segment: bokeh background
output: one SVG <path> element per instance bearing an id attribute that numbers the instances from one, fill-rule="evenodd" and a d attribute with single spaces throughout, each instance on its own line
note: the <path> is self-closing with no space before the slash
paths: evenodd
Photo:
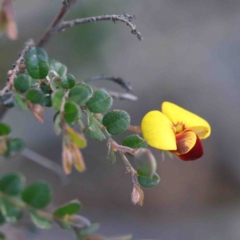
<path id="1" fill-rule="evenodd" d="M 136 24 L 144 39 L 141 43 L 131 34 L 130 29 L 121 23 L 103 22 L 87 24 L 69 30 L 53 38 L 46 47 L 50 57 L 59 60 L 67 65 L 70 73 L 74 74 L 79 81 L 102 73 L 121 77 L 131 82 L 134 92 L 139 98 L 138 102 L 115 101 L 113 108 L 129 111 L 133 125 L 139 125 L 144 114 L 149 110 L 158 109 L 163 101 L 171 101 L 207 119 L 212 127 L 212 135 L 203 142 L 206 155 L 196 162 L 183 162 L 176 159 L 166 158 L 164 162 L 159 151 L 154 151 L 158 161 L 158 172 L 162 179 L 159 185 L 154 188 L 145 190 L 145 202 L 143 207 L 135 206 L 131 203 L 130 196 L 132 189 L 131 177 L 127 173 L 120 157 L 114 166 L 106 158 L 107 153 L 106 142 L 89 141 L 89 147 L 83 151 L 88 171 L 82 174 L 75 172 L 70 176 L 68 184 L 64 186 L 55 174 L 25 158 L 18 156 L 8 161 L 0 160 L 0 173 L 11 171 L 19 171 L 25 174 L 29 183 L 43 179 L 50 182 L 54 190 L 54 200 L 51 209 L 77 197 L 84 205 L 82 214 L 92 221 L 102 223 L 99 233 L 107 236 L 122 235 L 132 233 L 135 239 L 194 240 L 208 239 L 213 240 L 240 240 L 240 234 L 240 69 L 240 0 L 203 0 L 199 1 L 183 0 L 80 0 L 68 15 L 68 19 L 95 15 L 128 13 L 137 15 Z M 13 43 L 4 36 L 0 37 L 0 83 L 3 88 L 6 79 L 6 73 L 10 69 L 25 41 L 29 38 L 33 38 L 37 41 L 61 6 L 61 0 L 14 0 L 19 31 L 19 39 Z M 24 138 L 29 148 L 61 165 L 61 137 L 55 136 L 53 129 L 53 111 L 46 111 L 44 125 L 37 122 L 30 113 L 14 109 L 5 114 L 4 121 L 12 125 L 13 135 Z M 22 231 L 28 222 L 27 220 L 20 225 L 4 227 L 10 239 L 75 239 L 68 233 L 60 230 L 57 226 L 50 230 L 36 230 L 33 226 L 29 232 Z M 99 82 L 97 86 L 101 86 L 118 91 L 123 91 L 111 83 Z M 116 139 L 121 142 L 122 136 Z"/>

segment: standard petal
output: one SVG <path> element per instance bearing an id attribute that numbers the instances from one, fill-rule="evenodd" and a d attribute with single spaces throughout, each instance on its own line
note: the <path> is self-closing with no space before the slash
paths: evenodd
<path id="1" fill-rule="evenodd" d="M 153 147 L 164 150 L 177 150 L 175 135 L 171 121 L 163 114 L 159 111 L 155 110 L 157 111 L 152 111 L 147 113 L 144 117 L 141 124 L 142 132 L 144 139 L 147 140 L 148 144 Z"/>
<path id="2" fill-rule="evenodd" d="M 181 124 L 185 125 L 185 129 L 190 129 L 195 132 L 196 130 L 196 134 L 202 139 L 204 139 L 209 136 L 211 132 L 211 128 L 208 122 L 202 118 L 197 115 L 178 106 L 170 102 L 163 102 L 162 106 L 162 110 L 163 114 L 167 116 L 169 120 L 171 120 L 174 125 Z"/>

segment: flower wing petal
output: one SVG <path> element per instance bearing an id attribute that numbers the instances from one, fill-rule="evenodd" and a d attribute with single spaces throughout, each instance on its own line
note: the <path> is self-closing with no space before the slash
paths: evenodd
<path id="1" fill-rule="evenodd" d="M 176 141 L 174 132 L 172 128 L 172 124 L 170 120 L 163 114 L 159 111 L 155 110 L 156 111 L 151 111 L 146 114 L 143 119 L 141 124 L 142 132 L 144 139 L 147 140 L 148 144 L 153 147 L 164 150 L 175 150 L 177 149 L 176 145 Z"/>
<path id="2" fill-rule="evenodd" d="M 195 145 L 196 144 L 197 136 L 194 132 L 190 131 L 184 131 L 186 132 L 182 132 L 176 135 L 177 149 L 177 155 L 185 154 L 189 152 Z"/>
<path id="3" fill-rule="evenodd" d="M 162 106 L 162 110 L 163 114 L 167 116 L 169 120 L 171 120 L 173 124 L 182 123 L 184 124 L 187 129 L 189 129 L 194 132 L 198 135 L 200 139 L 204 139 L 208 137 L 209 136 L 211 132 L 211 128 L 208 122 L 202 118 L 197 115 L 178 106 L 170 102 L 163 102 Z"/>

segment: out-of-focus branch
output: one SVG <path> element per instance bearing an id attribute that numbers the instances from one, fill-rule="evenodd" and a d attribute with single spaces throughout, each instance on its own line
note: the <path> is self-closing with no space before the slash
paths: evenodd
<path id="1" fill-rule="evenodd" d="M 129 82 L 127 82 L 121 78 L 120 77 L 108 76 L 107 76 L 103 74 L 101 75 L 92 77 L 85 80 L 85 82 L 89 82 L 102 80 L 106 80 L 110 81 L 119 85 L 128 92 L 132 92 L 133 91 L 132 87 Z"/>
<path id="2" fill-rule="evenodd" d="M 121 100 L 125 100 L 136 101 L 138 100 L 138 97 L 132 94 L 128 93 L 122 93 L 110 91 L 107 90 L 107 91 L 111 96 L 112 97 L 115 99 Z"/>
<path id="3" fill-rule="evenodd" d="M 29 149 L 25 148 L 21 153 L 21 155 L 42 166 L 57 174 L 57 175 L 60 179 L 63 184 L 66 184 L 68 180 L 67 181 L 67 177 L 64 172 L 61 166 L 60 166 L 54 162 L 39 154 Z"/>
<path id="4" fill-rule="evenodd" d="M 58 31 L 62 31 L 68 28 L 74 27 L 74 26 L 86 23 L 88 23 L 100 21 L 104 21 L 109 20 L 114 22 L 114 23 L 118 21 L 124 23 L 131 28 L 131 30 L 132 34 L 136 35 L 139 40 L 142 40 L 142 36 L 140 32 L 138 31 L 137 30 L 135 25 L 133 23 L 132 25 L 132 20 L 136 18 L 135 17 L 134 15 L 123 14 L 121 15 L 104 15 L 91 17 L 78 19 L 67 21 L 62 22 L 59 26 Z"/>
<path id="5" fill-rule="evenodd" d="M 69 10 L 73 5 L 76 1 L 77 0 L 65 0 L 61 3 L 63 3 L 63 5 L 59 12 L 53 21 L 50 25 L 48 29 L 40 40 L 37 45 L 38 47 L 42 47 L 48 42 L 52 35 L 58 32 L 59 28 L 59 26 L 63 20 L 63 19 Z"/>

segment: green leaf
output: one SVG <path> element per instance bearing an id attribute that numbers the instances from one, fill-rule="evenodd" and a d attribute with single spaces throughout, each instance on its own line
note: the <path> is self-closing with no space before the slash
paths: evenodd
<path id="1" fill-rule="evenodd" d="M 54 211 L 53 215 L 57 217 L 63 217 L 67 215 L 72 215 L 76 214 L 80 211 L 82 206 L 81 207 L 81 203 L 77 200 L 74 200 L 70 202 L 66 204 L 65 204 Z"/>
<path id="2" fill-rule="evenodd" d="M 14 94 L 15 102 L 22 110 L 28 110 L 28 106 L 27 105 L 24 101 L 22 96 L 20 95 L 22 94 L 16 93 Z"/>
<path id="3" fill-rule="evenodd" d="M 132 148 L 147 148 L 148 145 L 146 141 L 138 135 L 136 134 L 132 134 L 134 135 L 131 135 L 127 137 L 123 140 L 122 145 L 125 146 Z"/>
<path id="4" fill-rule="evenodd" d="M 30 79 L 29 75 L 25 74 L 21 74 L 17 76 L 14 80 L 14 86 L 16 90 L 21 92 L 22 93 L 26 92 L 30 87 L 31 85 L 31 77 Z"/>
<path id="5" fill-rule="evenodd" d="M 88 227 L 85 227 L 80 230 L 79 235 L 80 236 L 87 236 L 92 234 L 98 230 L 100 226 L 100 224 L 98 223 L 94 223 L 92 224 Z"/>
<path id="6" fill-rule="evenodd" d="M 78 118 L 80 109 L 78 107 L 75 103 L 71 102 L 66 102 L 64 106 L 64 118 L 67 123 L 74 123 Z"/>
<path id="7" fill-rule="evenodd" d="M 9 157 L 15 153 L 19 152 L 25 148 L 25 144 L 23 140 L 19 138 L 14 138 L 12 139 L 8 139 L 7 144 L 7 150 L 4 155 L 5 157 Z"/>
<path id="8" fill-rule="evenodd" d="M 112 104 L 112 98 L 106 91 L 102 90 L 96 90 L 93 94 L 93 96 L 88 100 L 86 104 L 89 110 L 90 111 L 94 113 L 100 113 L 104 112 L 110 108 Z"/>
<path id="9" fill-rule="evenodd" d="M 93 121 L 92 124 L 87 127 L 86 132 L 89 136 L 91 138 L 97 140 L 101 140 L 99 141 L 106 139 L 106 138 L 102 131 L 98 125 L 98 124 Z"/>
<path id="10" fill-rule="evenodd" d="M 3 225 L 5 223 L 5 219 L 1 211 L 0 212 L 0 225 Z"/>
<path id="11" fill-rule="evenodd" d="M 12 222 L 12 223 L 17 221 L 21 219 L 22 215 L 22 210 L 19 208 L 13 205 L 6 199 L 5 199 L 1 201 L 0 209 L 4 217 L 7 222 Z"/>
<path id="12" fill-rule="evenodd" d="M 69 92 L 68 99 L 70 101 L 72 101 L 80 105 L 85 103 L 91 96 L 93 91 L 91 87 L 89 85 L 83 84 L 77 84 L 76 86 L 72 88 Z"/>
<path id="13" fill-rule="evenodd" d="M 78 133 L 72 128 L 68 126 L 66 126 L 66 129 L 69 135 L 69 137 L 71 140 L 72 141 L 80 148 L 85 148 L 87 146 L 87 142 L 83 135 L 82 135 Z"/>
<path id="14" fill-rule="evenodd" d="M 26 62 L 27 69 L 28 73 L 32 78 L 37 79 L 43 79 L 48 75 L 49 71 L 49 66 L 48 61 L 43 55 L 37 54 L 38 55 L 33 55 L 28 58 Z"/>
<path id="15" fill-rule="evenodd" d="M 73 75 L 69 74 L 65 75 L 67 76 L 62 77 L 62 87 L 65 89 L 70 89 L 74 87 L 76 82 L 75 77 Z"/>
<path id="16" fill-rule="evenodd" d="M 26 99 L 28 100 L 34 104 L 40 104 L 42 101 L 44 95 L 42 91 L 39 89 L 29 89 L 26 94 Z"/>
<path id="17" fill-rule="evenodd" d="M 2 123 L 0 123 L 0 136 L 4 136 L 10 134 L 11 130 L 10 126 L 6 124 Z"/>
<path id="18" fill-rule="evenodd" d="M 128 127 L 130 123 L 130 117 L 127 112 L 120 110 L 113 110 L 105 115 L 102 120 L 102 124 L 106 127 L 108 132 L 112 135 L 117 135 L 122 133 L 127 130 Z"/>
<path id="19" fill-rule="evenodd" d="M 22 200 L 26 203 L 37 209 L 39 209 L 43 208 L 47 206 L 51 200 L 52 196 L 52 193 L 50 188 L 48 184 L 44 182 L 38 182 L 32 184 L 26 188 L 25 189 L 22 194 Z"/>
<path id="20" fill-rule="evenodd" d="M 64 90 L 59 90 L 55 92 L 54 92 L 52 96 L 52 107 L 57 111 L 59 111 L 60 110 L 62 101 L 64 97 Z"/>
<path id="21" fill-rule="evenodd" d="M 155 173 L 151 178 L 147 176 L 139 170 L 137 171 L 138 173 L 138 180 L 139 184 L 143 187 L 148 188 L 152 187 L 156 185 L 160 182 L 160 177 Z"/>
<path id="22" fill-rule="evenodd" d="M 25 61 L 28 61 L 29 59 L 30 58 L 34 55 L 38 55 L 43 57 L 44 59 L 48 60 L 48 56 L 44 49 L 38 47 L 34 47 L 30 49 L 28 53 L 28 54 L 25 55 Z"/>
<path id="23" fill-rule="evenodd" d="M 31 218 L 33 222 L 38 228 L 43 229 L 47 229 L 52 227 L 52 223 L 51 220 L 48 219 L 38 214 L 38 212 L 34 210 L 31 210 L 29 213 Z"/>
<path id="24" fill-rule="evenodd" d="M 25 180 L 23 176 L 23 175 L 16 173 L 9 173 L 0 178 L 0 191 L 8 195 L 16 195 L 20 194 L 23 190 Z"/>
<path id="25" fill-rule="evenodd" d="M 49 64 L 50 66 L 50 70 L 52 70 L 56 72 L 57 72 L 57 74 L 61 77 L 65 76 L 67 73 L 67 67 L 61 63 L 55 60 L 50 60 Z"/>

